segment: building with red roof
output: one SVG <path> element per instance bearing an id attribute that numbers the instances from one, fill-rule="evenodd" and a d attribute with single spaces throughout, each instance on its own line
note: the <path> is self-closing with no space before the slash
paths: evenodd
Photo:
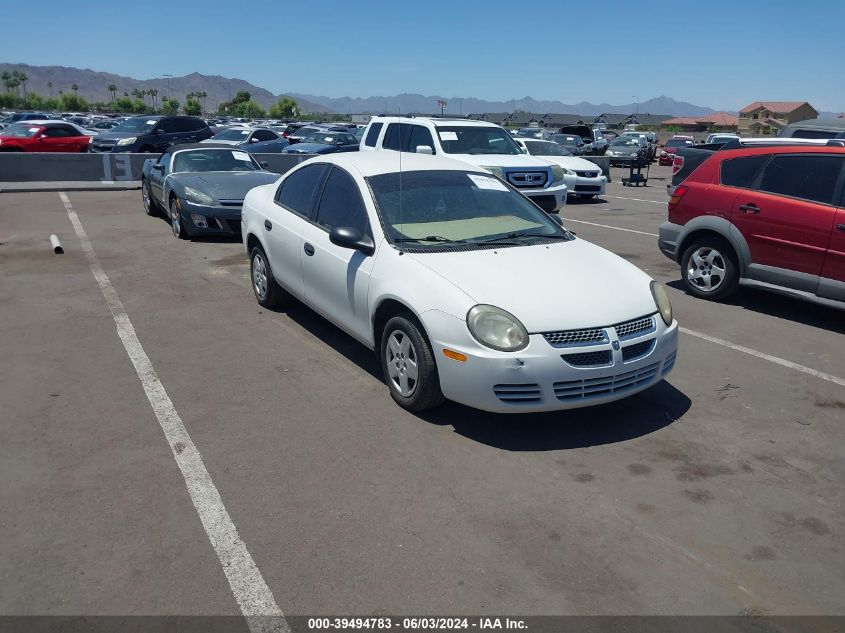
<path id="1" fill-rule="evenodd" d="M 781 129 L 790 123 L 819 117 L 818 111 L 805 101 L 800 102 L 794 101 L 756 101 L 740 110 L 738 126 L 738 133 L 742 136 L 764 136 L 775 135 Z"/>

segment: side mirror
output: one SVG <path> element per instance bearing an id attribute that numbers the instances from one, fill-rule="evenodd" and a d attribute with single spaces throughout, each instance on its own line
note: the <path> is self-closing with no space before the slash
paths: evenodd
<path id="1" fill-rule="evenodd" d="M 415 153 L 422 154 L 433 155 L 434 151 L 432 147 L 428 145 L 418 145 L 415 149 Z"/>
<path id="2" fill-rule="evenodd" d="M 372 255 L 374 252 L 374 245 L 371 239 L 361 233 L 358 229 L 350 227 L 336 227 L 330 230 L 329 236 L 331 243 L 341 247 L 359 251 L 366 255 Z"/>
<path id="3" fill-rule="evenodd" d="M 269 166 L 269 162 L 267 161 L 261 161 L 259 164 L 262 169 L 267 169 Z"/>
<path id="4" fill-rule="evenodd" d="M 153 130 L 152 134 L 156 135 L 160 135 L 164 133 L 164 132 L 162 129 L 158 128 L 154 130 Z"/>
<path id="5" fill-rule="evenodd" d="M 161 172 L 163 172 L 163 165 L 159 163 L 156 163 L 152 165 L 152 169 Z"/>

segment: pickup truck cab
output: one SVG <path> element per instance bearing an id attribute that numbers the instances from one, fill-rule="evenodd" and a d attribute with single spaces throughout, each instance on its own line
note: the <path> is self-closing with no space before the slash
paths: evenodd
<path id="1" fill-rule="evenodd" d="M 392 151 L 440 155 L 459 160 L 492 173 L 519 191 L 548 213 L 558 212 L 566 203 L 568 188 L 564 182 L 564 168 L 527 155 L 504 129 L 492 123 L 459 119 L 393 117 L 373 117 L 366 128 L 359 151 Z"/>

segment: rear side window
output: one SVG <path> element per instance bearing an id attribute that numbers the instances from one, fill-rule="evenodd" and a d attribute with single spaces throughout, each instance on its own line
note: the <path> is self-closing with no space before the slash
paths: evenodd
<path id="1" fill-rule="evenodd" d="M 759 189 L 768 193 L 807 200 L 824 204 L 834 204 L 834 196 L 845 159 L 841 156 L 807 155 L 776 155 L 766 166 L 760 179 Z"/>
<path id="2" fill-rule="evenodd" d="M 367 234 L 368 222 L 365 207 L 356 184 L 350 175 L 335 166 L 326 180 L 319 206 L 316 222 L 328 230 L 337 227 L 350 227 L 358 229 L 363 234 Z"/>
<path id="3" fill-rule="evenodd" d="M 721 174 L 720 181 L 722 185 L 743 188 L 749 188 L 755 176 L 770 157 L 769 155 L 760 155 L 724 160 L 721 164 Z"/>
<path id="4" fill-rule="evenodd" d="M 404 149 L 403 144 L 406 146 L 411 126 L 407 124 L 392 123 L 388 125 L 386 133 L 382 144 L 384 149 L 399 151 Z"/>
<path id="5" fill-rule="evenodd" d="M 371 147 L 376 147 L 377 140 L 383 126 L 381 122 L 372 124 L 367 134 L 365 141 L 365 145 Z"/>
<path id="6" fill-rule="evenodd" d="M 160 120 L 156 128 L 164 133 L 174 133 L 182 130 L 178 126 L 178 119 L 169 119 L 165 118 Z"/>
<path id="7" fill-rule="evenodd" d="M 277 193 L 276 201 L 283 206 L 307 218 L 310 217 L 313 200 L 326 168 L 326 164 L 319 164 L 305 167 L 296 171 L 283 181 Z"/>
<path id="8" fill-rule="evenodd" d="M 409 147 L 407 148 L 402 148 L 415 153 L 417 146 L 428 146 L 435 150 L 435 148 L 432 136 L 430 132 L 426 127 L 418 125 L 413 125 L 411 128 Z"/>
<path id="9" fill-rule="evenodd" d="M 207 127 L 205 122 L 202 120 L 197 118 L 185 119 L 187 124 L 184 131 L 199 131 L 204 129 Z"/>

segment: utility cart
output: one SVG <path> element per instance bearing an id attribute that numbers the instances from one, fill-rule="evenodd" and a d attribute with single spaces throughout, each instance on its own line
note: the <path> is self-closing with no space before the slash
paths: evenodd
<path id="1" fill-rule="evenodd" d="M 650 161 L 644 160 L 635 160 L 629 166 L 629 173 L 627 177 L 623 176 L 622 181 L 623 186 L 645 186 L 648 180 L 650 164 Z M 645 173 L 643 173 L 643 167 L 645 167 Z"/>

